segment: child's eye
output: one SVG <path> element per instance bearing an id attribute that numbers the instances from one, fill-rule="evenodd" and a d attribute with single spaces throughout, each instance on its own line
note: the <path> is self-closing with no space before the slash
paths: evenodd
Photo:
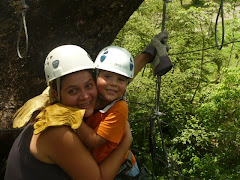
<path id="1" fill-rule="evenodd" d="M 110 75 L 105 75 L 104 77 L 106 78 L 110 78 Z"/>
<path id="2" fill-rule="evenodd" d="M 119 78 L 119 81 L 124 82 L 128 80 L 125 78 Z"/>

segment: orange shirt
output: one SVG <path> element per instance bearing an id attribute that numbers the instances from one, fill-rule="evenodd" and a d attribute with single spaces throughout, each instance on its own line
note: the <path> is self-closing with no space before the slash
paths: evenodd
<path id="1" fill-rule="evenodd" d="M 128 107 L 126 101 L 122 100 L 119 100 L 108 110 L 104 113 L 98 112 L 92 115 L 87 119 L 86 124 L 92 128 L 99 135 L 109 141 L 102 146 L 94 149 L 93 150 L 93 155 L 97 163 L 99 163 L 103 160 L 118 146 L 122 139 L 123 135 L 125 131 L 126 124 L 128 117 Z M 134 157 L 134 161 L 135 163 L 135 159 Z"/>

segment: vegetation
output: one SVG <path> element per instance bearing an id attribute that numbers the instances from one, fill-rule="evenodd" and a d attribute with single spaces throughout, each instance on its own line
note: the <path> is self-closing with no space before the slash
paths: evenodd
<path id="1" fill-rule="evenodd" d="M 161 86 L 159 106 L 159 110 L 162 114 L 157 113 L 157 81 L 152 72 L 150 64 L 142 71 L 128 87 L 127 99 L 130 107 L 129 119 L 133 131 L 134 141 L 132 149 L 137 156 L 139 162 L 146 166 L 156 179 L 231 179 L 240 179 L 240 173 L 240 71 L 239 58 L 240 50 L 239 46 L 240 28 L 239 11 L 234 11 L 239 4 L 239 0 L 230 0 L 224 3 L 224 17 L 225 43 L 220 51 L 216 48 L 215 33 L 217 33 L 218 44 L 221 44 L 222 30 L 222 22 L 218 20 L 217 32 L 215 32 L 215 22 L 220 2 L 206 1 L 196 1 L 187 3 L 174 1 L 167 4 L 167 18 L 165 27 L 169 34 L 170 56 L 175 68 L 161 78 Z M 114 44 L 127 48 L 135 56 L 141 52 L 148 44 L 154 35 L 161 31 L 162 7 L 164 2 L 157 0 L 145 0 L 138 10 L 134 13 L 125 26 L 119 33 Z"/>

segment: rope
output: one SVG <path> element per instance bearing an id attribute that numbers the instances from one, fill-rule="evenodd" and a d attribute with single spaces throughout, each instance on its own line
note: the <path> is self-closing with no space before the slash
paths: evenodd
<path id="1" fill-rule="evenodd" d="M 21 55 L 19 46 L 20 42 L 20 37 L 24 27 L 25 36 L 26 40 L 25 43 L 26 41 L 26 47 L 24 55 L 25 54 L 26 56 L 28 49 L 28 35 L 26 23 L 26 13 L 29 8 L 29 7 L 25 2 L 25 0 L 21 0 L 22 4 L 22 19 L 23 23 L 22 24 L 20 20 L 20 26 L 18 35 L 17 44 L 17 53 L 19 57 L 19 58 L 23 58 L 22 53 Z"/>
<path id="2" fill-rule="evenodd" d="M 216 18 L 215 29 L 215 38 L 217 49 L 220 50 L 222 49 L 224 42 L 224 34 L 225 36 L 224 29 L 224 20 L 223 5 L 223 0 L 221 0 L 221 1 L 218 13 Z M 221 12 L 222 22 L 222 40 L 221 45 L 218 45 L 217 34 L 217 29 L 218 19 L 220 15 Z"/>
<path id="3" fill-rule="evenodd" d="M 169 55 L 173 56 L 185 54 L 192 53 L 205 50 L 213 49 L 219 46 L 211 46 L 213 47 L 202 48 L 204 49 L 199 49 L 191 51 L 182 52 L 170 54 L 169 52 Z M 227 43 L 224 43 L 223 46 L 226 45 L 234 43 L 239 43 L 240 41 L 238 40 L 234 41 L 236 40 L 232 41 L 231 41 Z"/>
<path id="4" fill-rule="evenodd" d="M 165 27 L 166 15 L 166 2 L 167 4 L 166 0 L 163 0 L 164 4 L 163 2 L 163 12 L 162 23 L 162 27 L 161 31 L 164 31 Z"/>
<path id="5" fill-rule="evenodd" d="M 159 111 L 160 102 L 161 84 L 161 76 L 157 76 L 157 82 L 156 101 L 156 109 L 155 113 L 157 117 L 157 122 L 161 138 L 162 146 L 165 158 L 167 162 L 169 168 L 171 172 L 171 179 L 173 179 L 173 170 L 171 165 L 168 160 L 169 155 L 168 154 L 166 150 L 163 134 L 161 126 L 161 122 L 159 118 L 162 113 L 160 112 Z M 154 171 L 155 167 L 154 164 L 156 157 L 156 142 L 154 130 L 155 126 L 155 121 L 151 120 L 150 127 L 150 143 L 151 147 L 152 163 L 153 168 L 152 177 L 153 180 L 155 179 L 154 176 Z M 164 31 L 165 27 L 166 17 L 166 6 L 167 2 L 171 2 L 168 0 L 163 0 L 163 12 L 162 25 L 162 29 L 160 30 Z"/>

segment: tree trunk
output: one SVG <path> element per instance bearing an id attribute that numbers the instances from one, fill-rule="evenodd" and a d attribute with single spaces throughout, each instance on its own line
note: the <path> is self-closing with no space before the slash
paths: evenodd
<path id="1" fill-rule="evenodd" d="M 1 0 L 0 4 L 0 87 L 0 156 L 1 160 L 6 157 L 13 142 L 20 130 L 12 130 L 12 117 L 16 110 L 20 107 L 29 99 L 41 93 L 46 87 L 43 65 L 47 55 L 54 47 L 64 44 L 75 44 L 84 48 L 91 56 L 94 59 L 99 51 L 104 47 L 111 44 L 118 33 L 132 14 L 144 0 L 51 0 L 25 0 L 26 3 L 29 7 L 26 12 L 26 22 L 29 44 L 27 54 L 24 54 L 26 47 L 26 37 L 24 29 L 19 33 L 20 24 L 23 24 L 22 13 L 24 9 L 22 3 L 24 0 Z M 17 38 L 20 37 L 19 49 L 24 58 L 19 58 L 17 52 Z"/>

